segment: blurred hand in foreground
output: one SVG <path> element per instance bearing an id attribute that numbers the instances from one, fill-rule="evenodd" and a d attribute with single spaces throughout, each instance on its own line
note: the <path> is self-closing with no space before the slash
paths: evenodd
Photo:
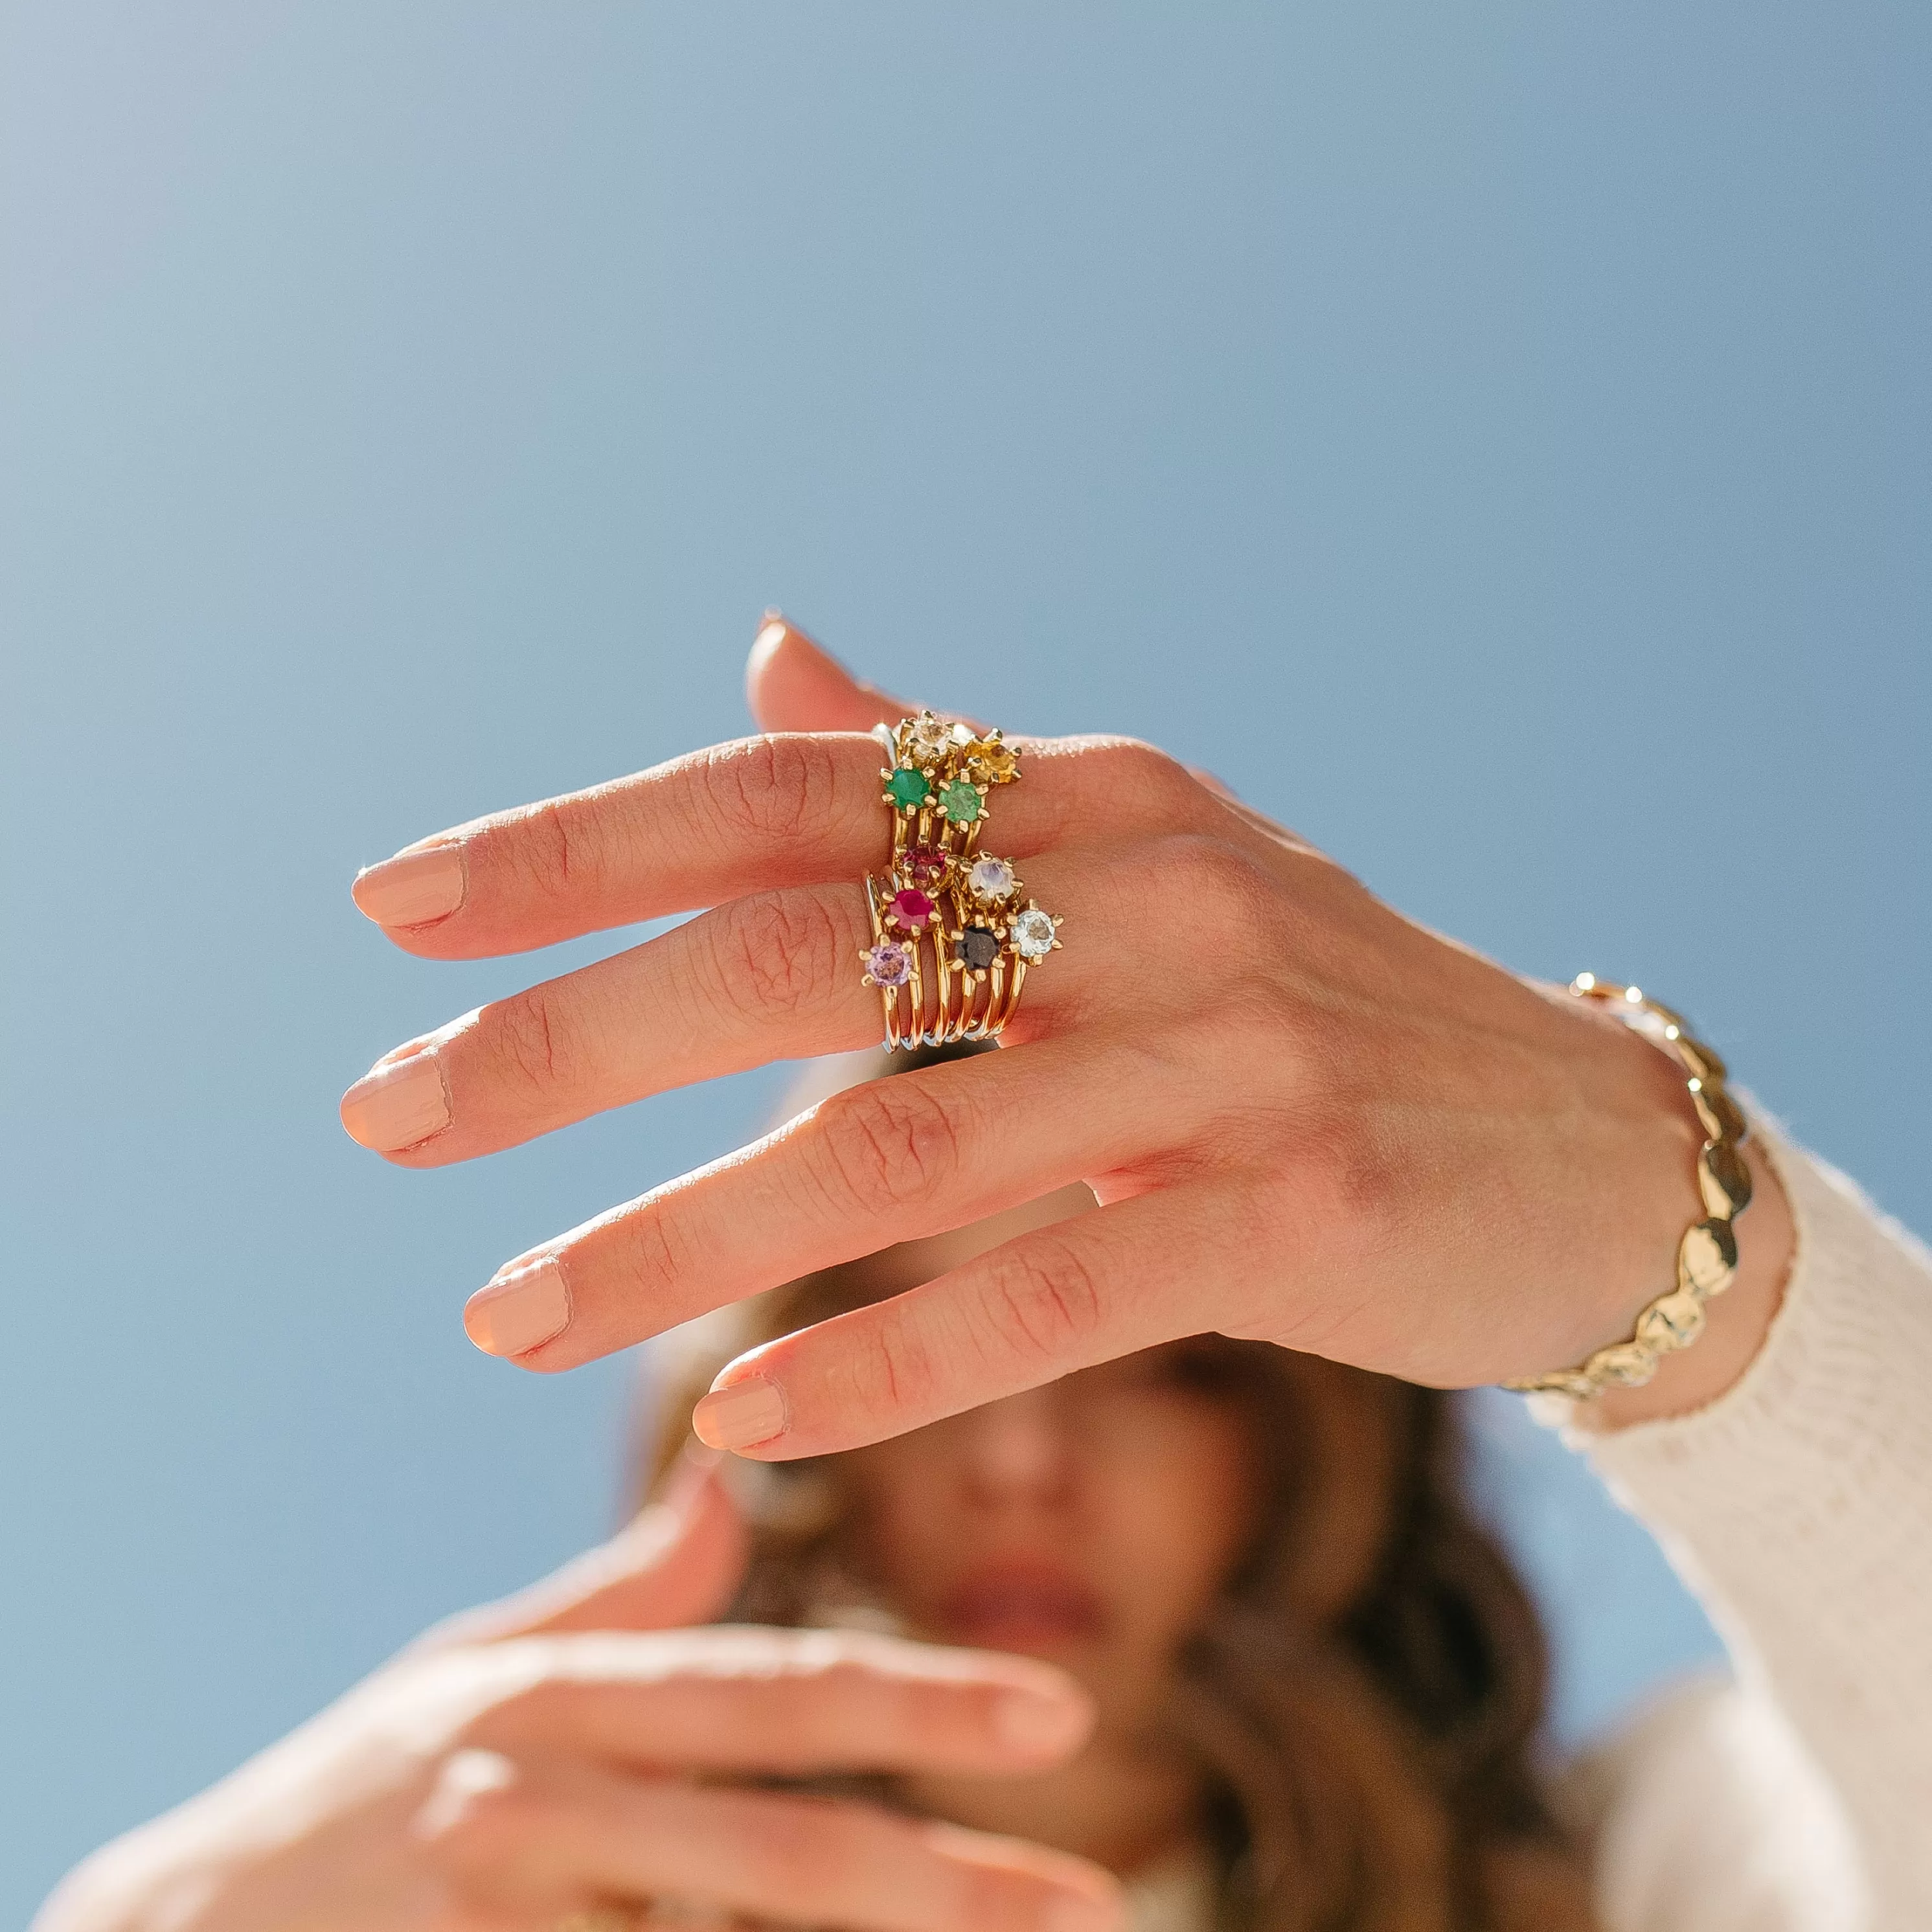
<path id="1" fill-rule="evenodd" d="M 34 1932 L 552 1932 L 572 1913 L 656 1900 L 665 1920 L 839 1926 L 876 1932 L 1117 1932 L 1120 1911 L 1114 1882 L 1086 1862 L 1013 1840 L 898 1816 L 862 1804 L 733 1785 L 734 1778 L 866 1769 L 1014 1774 L 1060 1762 L 1079 1748 L 1092 1717 L 1087 1697 L 1063 1672 L 1037 1661 L 846 1634 L 746 1628 L 684 1628 L 728 1601 L 745 1558 L 744 1531 L 715 1474 L 688 1466 L 670 1496 L 615 1540 L 518 1597 L 435 1630 L 332 1707 L 197 1798 L 96 1853 L 48 1901 Z"/>

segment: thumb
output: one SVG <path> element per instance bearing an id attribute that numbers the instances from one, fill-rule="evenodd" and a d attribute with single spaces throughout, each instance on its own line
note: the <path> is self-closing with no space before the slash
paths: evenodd
<path id="1" fill-rule="evenodd" d="M 726 1609 L 743 1574 L 748 1553 L 747 1528 L 717 1473 L 718 1455 L 694 1446 L 677 1463 L 662 1498 L 648 1506 L 610 1541 L 576 1558 L 544 1579 L 500 1601 L 460 1613 L 428 1631 L 415 1648 L 488 1642 L 514 1636 L 572 1631 L 658 1629 L 706 1622 Z"/>
<path id="2" fill-rule="evenodd" d="M 769 731 L 866 731 L 878 724 L 893 724 L 922 707 L 855 679 L 845 667 L 796 626 L 775 611 L 768 613 L 753 645 L 746 671 L 747 700 L 760 729 Z"/>

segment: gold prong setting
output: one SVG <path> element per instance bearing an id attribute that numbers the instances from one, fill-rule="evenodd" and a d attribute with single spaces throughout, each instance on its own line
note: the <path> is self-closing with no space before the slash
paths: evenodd
<path id="1" fill-rule="evenodd" d="M 978 848 L 992 791 L 1020 778 L 1020 751 L 996 730 L 983 733 L 928 711 L 876 731 L 890 760 L 881 768 L 882 801 L 892 809 L 892 848 L 885 871 L 866 880 L 874 944 L 860 950 L 866 984 L 880 991 L 889 1048 L 997 1038 L 1012 1016 L 1027 972 L 1059 946 L 1058 920 L 1028 897 L 1012 860 Z"/>

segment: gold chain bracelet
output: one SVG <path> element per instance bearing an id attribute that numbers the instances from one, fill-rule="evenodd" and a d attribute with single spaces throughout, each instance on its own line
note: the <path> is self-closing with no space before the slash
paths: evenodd
<path id="1" fill-rule="evenodd" d="M 1570 993 L 1612 1006 L 1622 1018 L 1675 1057 L 1687 1072 L 1688 1091 L 1707 1136 L 1697 1160 L 1697 1180 L 1707 1216 L 1687 1229 L 1678 1245 L 1676 1286 L 1648 1305 L 1639 1315 L 1631 1339 L 1598 1349 L 1577 1368 L 1508 1381 L 1504 1386 L 1523 1392 L 1556 1392 L 1582 1401 L 1610 1387 L 1640 1387 L 1652 1380 L 1665 1355 L 1690 1346 L 1703 1331 L 1707 1300 L 1730 1288 L 1736 1277 L 1738 1249 L 1732 1222 L 1751 1199 L 1750 1174 L 1739 1149 L 1749 1130 L 1744 1118 L 1726 1090 L 1726 1069 L 1718 1054 L 1691 1035 L 1682 1018 L 1634 986 L 1613 986 L 1585 972 L 1570 982 Z"/>

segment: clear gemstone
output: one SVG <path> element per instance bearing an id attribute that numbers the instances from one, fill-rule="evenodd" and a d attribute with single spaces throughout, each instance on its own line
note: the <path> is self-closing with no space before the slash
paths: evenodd
<path id="1" fill-rule="evenodd" d="M 1012 866 L 1006 860 L 988 855 L 980 857 L 970 870 L 969 881 L 973 894 L 982 902 L 1003 900 L 1012 892 L 1016 882 Z"/>
<path id="2" fill-rule="evenodd" d="M 869 976 L 878 986 L 894 988 L 905 985 L 911 977 L 912 956 L 908 948 L 890 941 L 872 946 L 865 956 Z"/>
<path id="3" fill-rule="evenodd" d="M 1031 961 L 1042 958 L 1054 947 L 1055 935 L 1054 922 L 1048 914 L 1036 908 L 1030 908 L 1018 915 L 1012 922 L 1012 937 L 1016 948 L 1022 957 Z"/>
<path id="4" fill-rule="evenodd" d="M 915 751 L 928 758 L 936 758 L 944 752 L 952 741 L 952 728 L 950 722 L 939 718 L 932 712 L 926 712 L 914 721 L 909 735 L 911 744 Z"/>

